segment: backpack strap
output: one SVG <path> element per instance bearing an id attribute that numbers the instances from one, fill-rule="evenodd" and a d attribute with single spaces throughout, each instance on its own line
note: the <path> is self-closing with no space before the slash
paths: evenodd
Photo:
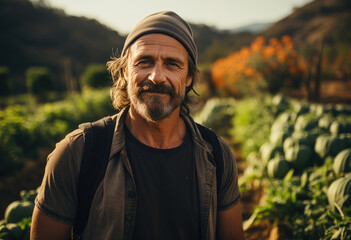
<path id="1" fill-rule="evenodd" d="M 212 148 L 213 159 L 216 164 L 216 169 L 217 187 L 217 191 L 219 190 L 221 185 L 223 172 L 224 172 L 224 167 L 222 150 L 216 133 L 210 129 L 204 126 L 197 123 L 196 124 L 201 134 L 204 139 L 205 140 L 211 144 Z"/>
<path id="2" fill-rule="evenodd" d="M 96 191 L 105 174 L 109 158 L 111 146 L 115 125 L 115 123 L 110 116 L 104 118 L 92 123 L 84 123 L 79 125 L 79 128 L 83 130 L 84 141 L 84 145 L 81 165 L 77 185 L 77 202 L 78 200 L 75 224 L 73 228 L 73 239 L 80 239 L 80 236 L 87 223 L 92 202 Z"/>

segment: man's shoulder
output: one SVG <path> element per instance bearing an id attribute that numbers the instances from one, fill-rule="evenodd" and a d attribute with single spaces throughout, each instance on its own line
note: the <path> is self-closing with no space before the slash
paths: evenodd
<path id="1" fill-rule="evenodd" d="M 78 128 L 77 128 L 66 135 L 61 141 L 56 144 L 56 148 L 62 147 L 61 148 L 73 149 L 77 149 L 78 146 L 82 147 L 84 143 L 84 133 L 82 129 Z"/>
<path id="2" fill-rule="evenodd" d="M 90 123 L 95 123 L 103 120 L 104 119 L 110 118 L 113 121 L 117 121 L 115 120 L 119 117 L 120 113 L 118 113 L 112 116 L 108 116 L 97 120 L 93 122 L 84 122 L 80 124 L 79 124 L 77 128 L 66 135 L 64 139 L 68 140 L 70 144 L 71 143 L 75 143 L 79 142 L 84 141 L 84 130 L 85 130 L 90 127 Z"/>
<path id="3" fill-rule="evenodd" d="M 222 151 L 227 152 L 232 152 L 232 151 L 229 145 L 223 138 L 218 135 L 217 135 L 220 145 L 222 149 Z"/>

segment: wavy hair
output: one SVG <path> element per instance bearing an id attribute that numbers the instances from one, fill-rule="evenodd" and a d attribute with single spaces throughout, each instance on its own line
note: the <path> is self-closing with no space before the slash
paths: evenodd
<path id="1" fill-rule="evenodd" d="M 119 57 L 112 57 L 110 61 L 107 62 L 107 69 L 111 75 L 113 81 L 113 85 L 110 89 L 110 94 L 112 101 L 113 107 L 118 110 L 121 110 L 126 107 L 130 105 L 130 101 L 127 90 L 127 81 L 125 71 L 130 53 L 129 49 L 127 49 L 124 55 Z M 199 72 L 199 70 L 196 64 L 188 54 L 188 71 L 187 78 L 192 78 L 192 82 L 191 82 L 190 86 L 186 87 L 184 99 L 181 104 L 181 111 L 186 114 L 190 114 L 190 108 L 192 101 L 188 93 L 192 91 L 197 95 L 196 91 L 194 89 L 194 84 L 197 80 Z"/>

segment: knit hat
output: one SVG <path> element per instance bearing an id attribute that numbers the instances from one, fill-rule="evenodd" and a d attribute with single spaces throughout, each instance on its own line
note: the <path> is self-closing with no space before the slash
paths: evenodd
<path id="1" fill-rule="evenodd" d="M 123 57 L 128 48 L 139 38 L 144 35 L 154 33 L 160 33 L 168 35 L 174 38 L 182 44 L 185 48 L 196 65 L 197 61 L 197 49 L 195 43 L 193 39 L 193 33 L 190 25 L 179 16 L 175 13 L 171 11 L 164 11 L 155 13 L 148 16 L 141 20 L 129 34 L 126 39 L 124 45 L 122 52 Z"/>

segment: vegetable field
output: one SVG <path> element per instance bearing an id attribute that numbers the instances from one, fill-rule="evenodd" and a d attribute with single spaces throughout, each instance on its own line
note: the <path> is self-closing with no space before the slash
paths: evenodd
<path id="1" fill-rule="evenodd" d="M 247 239 L 268 239 L 267 234 L 259 235 L 256 227 L 264 225 L 270 235 L 274 226 L 281 239 L 351 239 L 351 107 L 346 105 L 311 104 L 276 95 L 238 100 L 231 98 L 213 98 L 208 100 L 201 109 L 193 114 L 196 121 L 214 129 L 231 145 L 238 160 L 240 188 L 243 194 L 242 203 L 245 209 L 243 217 Z M 82 122 L 95 120 L 103 116 L 113 114 L 105 89 L 83 95 L 72 96 L 65 100 L 32 107 L 11 106 L 0 112 L 1 126 L 0 125 L 1 156 L 0 167 L 2 179 L 11 174 L 19 173 L 27 166 L 26 159 L 37 159 L 41 148 L 53 149 L 55 142 Z M 29 233 L 34 199 L 40 182 L 34 182 L 31 190 L 27 189 L 17 193 L 17 198 L 5 206 L 3 219 L 0 223 L 0 239 L 29 239 Z M 248 196 L 260 197 L 248 208 Z"/>
<path id="2" fill-rule="evenodd" d="M 351 107 L 343 105 L 333 105 L 311 104 L 295 101 L 278 95 L 274 97 L 255 98 L 238 101 L 231 99 L 213 99 L 207 102 L 202 111 L 197 116 L 197 120 L 223 134 L 234 145 L 240 144 L 241 153 L 245 163 L 245 169 L 239 180 L 240 188 L 243 193 L 263 189 L 264 197 L 254 209 L 250 217 L 244 218 L 244 229 L 248 232 L 253 227 L 261 222 L 266 221 L 279 227 L 278 231 L 284 231 L 284 236 L 290 239 L 351 239 Z"/>

